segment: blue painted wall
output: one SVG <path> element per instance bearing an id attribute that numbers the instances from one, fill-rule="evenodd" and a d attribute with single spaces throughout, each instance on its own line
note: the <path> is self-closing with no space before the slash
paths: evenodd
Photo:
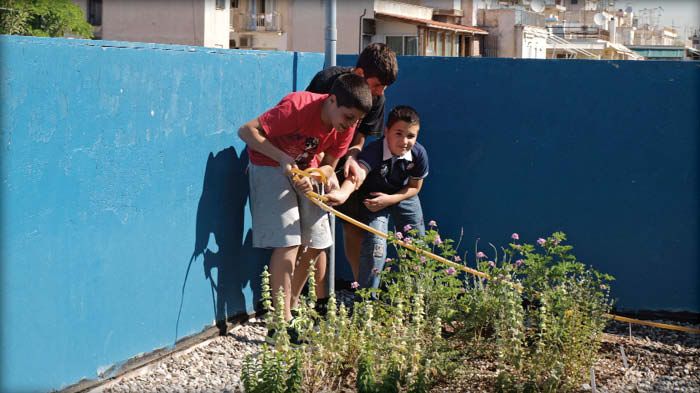
<path id="1" fill-rule="evenodd" d="M 463 247 L 473 261 L 475 239 L 480 239 L 481 250 L 492 256 L 488 242 L 506 246 L 513 231 L 530 243 L 555 231 L 565 231 L 579 259 L 617 277 L 612 290 L 622 309 L 700 310 L 699 195 L 698 179 L 700 120 L 700 62 L 530 60 L 402 57 L 398 81 L 387 90 L 387 108 L 400 104 L 413 105 L 423 117 L 419 140 L 430 153 L 431 171 L 421 194 L 426 219 L 436 219 L 447 236 L 456 239 L 464 228 Z M 353 65 L 355 56 L 340 57 L 339 64 Z"/>
<path id="2" fill-rule="evenodd" d="M 197 332 L 216 319 L 254 309 L 259 277 L 265 255 L 250 248 L 249 218 L 244 212 L 248 190 L 244 170 L 243 144 L 235 134 L 238 127 L 277 102 L 297 84 L 307 85 L 313 70 L 322 68 L 323 55 L 283 53 L 248 52 L 132 43 L 30 38 L 1 36 L 2 60 L 2 248 L 2 382 L 1 391 L 47 390 L 96 376 L 97 369 L 174 342 L 185 273 L 192 258 L 178 330 L 179 337 Z M 295 80 L 294 61 L 303 65 L 305 79 Z"/>
<path id="3" fill-rule="evenodd" d="M 251 310 L 256 303 L 258 275 L 268 254 L 250 248 L 250 218 L 246 212 L 247 184 L 243 171 L 246 158 L 235 130 L 295 88 L 302 90 L 324 61 L 321 54 L 252 52 L 116 42 L 0 37 L 2 57 L 0 229 L 2 343 L 0 391 L 45 390 L 76 382 L 81 377 L 94 378 L 97 369 L 174 342 L 176 326 L 180 337 L 197 332 L 217 319 Z M 432 170 L 422 194 L 427 218 L 437 220 L 444 235 L 455 238 L 464 227 L 464 242 L 505 244 L 513 231 L 530 241 L 556 230 L 567 231 L 581 259 L 617 276 L 614 292 L 623 307 L 700 310 L 698 255 L 698 152 L 700 67 L 695 63 L 643 62 L 544 61 L 487 59 L 400 58 L 400 80 L 388 90 L 388 105 L 413 104 L 424 120 L 420 138 L 431 153 Z M 352 66 L 355 58 L 342 55 L 338 63 Z"/>

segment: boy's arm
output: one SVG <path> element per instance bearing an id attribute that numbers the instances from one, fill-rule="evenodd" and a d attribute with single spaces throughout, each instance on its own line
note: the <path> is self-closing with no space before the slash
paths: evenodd
<path id="1" fill-rule="evenodd" d="M 359 181 L 355 179 L 349 177 L 345 179 L 343 183 L 339 188 L 332 191 L 325 196 L 328 198 L 328 204 L 332 206 L 339 205 L 343 204 L 354 191 L 358 189 L 361 185 L 366 176 L 369 171 L 365 166 L 360 164 L 359 167 L 361 172 L 363 173 L 362 180 Z"/>
<path id="2" fill-rule="evenodd" d="M 285 171 L 285 173 L 289 173 L 292 168 L 297 166 L 293 159 L 284 152 L 269 142 L 263 129 L 258 119 L 256 118 L 243 125 L 238 131 L 238 136 L 247 144 L 249 148 L 253 149 L 278 162 Z"/>
<path id="3" fill-rule="evenodd" d="M 423 179 L 417 179 L 411 178 L 406 186 L 394 194 L 386 194 L 378 192 L 373 192 L 369 194 L 374 198 L 368 198 L 363 201 L 364 205 L 372 212 L 376 212 L 385 208 L 396 204 L 402 201 L 418 194 L 423 184 Z"/>
<path id="4" fill-rule="evenodd" d="M 356 187 L 359 187 L 364 180 L 366 172 L 362 171 L 357 159 L 358 155 L 362 150 L 366 139 L 366 135 L 360 132 L 356 132 L 350 147 L 348 149 L 347 158 L 345 162 L 343 170 L 345 178 L 351 178 L 356 180 Z"/>

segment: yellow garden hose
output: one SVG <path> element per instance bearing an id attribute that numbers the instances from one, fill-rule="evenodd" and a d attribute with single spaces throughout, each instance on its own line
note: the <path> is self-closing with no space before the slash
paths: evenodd
<path id="1" fill-rule="evenodd" d="M 306 195 L 309 200 L 323 210 L 332 214 L 340 218 L 349 223 L 383 238 L 388 239 L 388 235 L 336 210 L 332 207 L 327 205 L 327 197 L 318 194 L 310 190 Z M 490 279 L 489 275 L 485 273 L 454 262 L 428 251 L 419 248 L 413 245 L 400 240 L 396 239 L 396 243 L 402 247 L 409 249 L 415 252 L 454 268 L 481 278 Z M 622 322 L 648 326 L 671 330 L 680 331 L 695 334 L 700 334 L 700 329 L 688 327 L 654 322 L 635 319 L 606 313 L 604 316 L 617 321 Z M 296 178 L 305 177 L 311 177 L 311 173 L 319 173 L 322 182 L 326 183 L 326 176 L 317 168 L 310 168 L 304 171 L 297 168 L 292 168 L 292 176 Z"/>

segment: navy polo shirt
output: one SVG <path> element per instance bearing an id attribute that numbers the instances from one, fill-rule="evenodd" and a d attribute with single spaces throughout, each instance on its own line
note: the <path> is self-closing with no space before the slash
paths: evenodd
<path id="1" fill-rule="evenodd" d="M 410 151 L 401 156 L 392 156 L 384 137 L 382 137 L 366 145 L 358 156 L 358 161 L 367 168 L 369 172 L 359 191 L 361 197 L 366 198 L 370 192 L 381 192 L 387 194 L 394 194 L 406 186 L 409 179 L 424 179 L 429 173 L 428 155 L 424 147 L 416 142 Z"/>

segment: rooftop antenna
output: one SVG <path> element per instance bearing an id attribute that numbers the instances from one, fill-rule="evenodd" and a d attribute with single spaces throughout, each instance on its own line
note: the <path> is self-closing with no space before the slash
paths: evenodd
<path id="1" fill-rule="evenodd" d="M 530 7 L 533 12 L 539 13 L 543 11 L 544 11 L 545 7 L 544 0 L 532 0 L 530 4 Z"/>

